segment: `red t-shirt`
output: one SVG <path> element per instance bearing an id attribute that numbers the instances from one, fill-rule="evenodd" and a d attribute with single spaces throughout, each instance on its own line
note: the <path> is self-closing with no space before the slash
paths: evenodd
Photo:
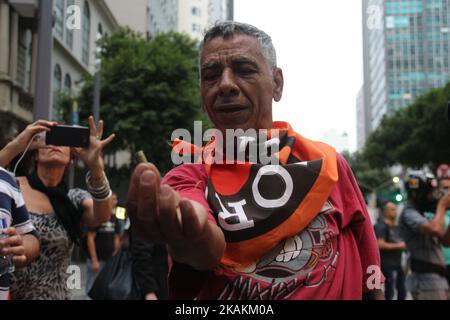
<path id="1" fill-rule="evenodd" d="M 223 272 L 213 271 L 199 272 L 183 264 L 174 263 L 170 273 L 169 283 L 171 297 L 175 299 L 242 299 L 246 300 L 261 299 L 317 300 L 326 299 L 362 299 L 362 293 L 374 289 L 380 289 L 380 285 L 384 280 L 380 270 L 380 257 L 375 235 L 364 201 L 350 168 L 344 158 L 337 155 L 339 179 L 327 202 L 320 213 L 310 225 L 296 236 L 284 240 L 274 249 L 252 265 L 243 270 L 227 271 Z M 180 193 L 182 197 L 197 201 L 209 209 L 209 222 L 217 224 L 205 197 L 205 190 L 208 178 L 201 164 L 186 164 L 173 169 L 164 177 L 163 182 Z"/>

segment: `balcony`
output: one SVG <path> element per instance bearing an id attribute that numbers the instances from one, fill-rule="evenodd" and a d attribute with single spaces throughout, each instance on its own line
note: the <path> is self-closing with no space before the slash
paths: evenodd
<path id="1" fill-rule="evenodd" d="M 35 17 L 35 13 L 38 8 L 38 0 L 9 0 L 9 4 L 18 12 L 20 16 L 24 17 L 29 18 Z"/>

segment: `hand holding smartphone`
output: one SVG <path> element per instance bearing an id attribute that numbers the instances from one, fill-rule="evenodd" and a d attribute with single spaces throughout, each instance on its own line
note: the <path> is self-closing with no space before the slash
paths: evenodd
<path id="1" fill-rule="evenodd" d="M 88 148 L 90 141 L 90 131 L 88 127 L 60 125 L 59 125 L 54 127 L 50 131 L 46 133 L 46 144 L 49 145 L 61 146 L 81 148 Z"/>

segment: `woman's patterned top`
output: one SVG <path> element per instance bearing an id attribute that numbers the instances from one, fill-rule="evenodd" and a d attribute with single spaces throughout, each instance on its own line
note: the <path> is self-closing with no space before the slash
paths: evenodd
<path id="1" fill-rule="evenodd" d="M 59 221 L 54 213 L 50 214 L 38 214 L 30 212 L 30 218 L 40 236 L 40 257 L 26 267 L 21 269 L 17 269 L 14 273 L 11 288 L 11 300 L 67 300 L 71 299 L 71 293 L 67 282 L 69 274 L 67 270 L 71 263 L 71 258 L 74 244 L 66 230 Z M 71 189 L 68 195 L 71 200 L 78 210 L 82 210 L 82 203 L 85 199 L 90 198 L 89 192 L 79 189 Z"/>

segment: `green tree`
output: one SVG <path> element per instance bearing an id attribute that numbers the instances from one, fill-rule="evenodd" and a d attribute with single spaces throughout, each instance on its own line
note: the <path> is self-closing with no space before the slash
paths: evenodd
<path id="1" fill-rule="evenodd" d="M 388 170 L 384 168 L 377 168 L 370 165 L 368 160 L 362 152 L 356 152 L 351 154 L 345 150 L 342 154 L 349 164 L 355 176 L 357 182 L 361 190 L 365 195 L 372 192 L 380 186 L 384 184 L 392 178 Z"/>
<path id="2" fill-rule="evenodd" d="M 421 96 L 415 100 L 411 106 L 397 111 L 392 115 L 384 117 L 380 125 L 369 137 L 363 152 L 364 156 L 369 162 L 370 166 L 378 168 L 382 168 L 396 164 L 401 164 L 408 167 L 417 168 L 427 165 L 434 169 L 440 164 L 450 160 L 450 127 L 447 122 L 446 111 L 448 101 L 450 101 L 450 82 L 445 88 L 439 89 L 435 89 L 426 94 Z"/>
<path id="3" fill-rule="evenodd" d="M 198 53 L 196 42 L 185 35 L 174 33 L 159 34 L 149 41 L 128 29 L 121 29 L 110 36 L 102 39 L 99 43 L 101 47 L 101 117 L 105 122 L 106 135 L 113 132 L 117 135 L 109 150 L 127 150 L 134 154 L 139 150 L 143 150 L 152 162 L 156 163 L 163 172 L 173 167 L 170 160 L 170 141 L 173 130 L 180 128 L 191 130 L 195 119 L 205 119 L 202 115 L 199 88 L 197 59 Z M 91 110 L 93 95 L 93 78 L 86 75 L 78 100 L 81 111 L 80 119 L 86 119 Z"/>

